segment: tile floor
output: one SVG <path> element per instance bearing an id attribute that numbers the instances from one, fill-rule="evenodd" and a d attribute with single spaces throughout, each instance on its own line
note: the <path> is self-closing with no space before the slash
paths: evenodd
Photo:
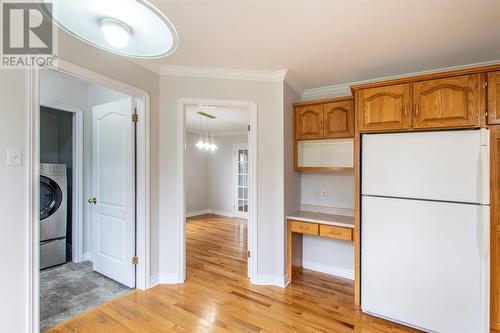
<path id="1" fill-rule="evenodd" d="M 40 295 L 41 299 L 40 307 L 41 311 L 40 316 L 40 327 L 42 331 L 77 315 L 94 307 L 102 304 L 131 290 L 131 289 L 92 270 L 92 262 L 74 263 L 70 262 L 62 265 L 50 268 L 41 271 Z"/>

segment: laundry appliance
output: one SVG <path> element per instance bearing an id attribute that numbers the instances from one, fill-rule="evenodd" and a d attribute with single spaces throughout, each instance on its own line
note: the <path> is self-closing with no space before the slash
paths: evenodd
<path id="1" fill-rule="evenodd" d="M 66 236 L 67 214 L 67 176 L 66 165 L 60 164 L 41 164 L 40 169 L 40 267 L 41 269 L 65 263 L 66 261 Z"/>

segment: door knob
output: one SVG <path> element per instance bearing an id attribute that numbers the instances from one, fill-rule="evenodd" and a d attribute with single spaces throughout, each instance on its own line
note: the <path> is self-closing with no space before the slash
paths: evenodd
<path id="1" fill-rule="evenodd" d="M 88 198 L 88 203 L 91 204 L 96 204 L 97 201 L 96 198 L 90 198 L 89 200 Z"/>

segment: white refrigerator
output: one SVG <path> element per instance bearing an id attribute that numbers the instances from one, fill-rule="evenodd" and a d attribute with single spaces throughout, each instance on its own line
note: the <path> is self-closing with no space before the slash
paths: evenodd
<path id="1" fill-rule="evenodd" d="M 362 136 L 361 261 L 361 309 L 366 313 L 430 332 L 457 333 L 485 333 L 489 331 L 489 146 L 488 131 L 483 129 L 432 132 L 381 134 L 367 134 Z"/>

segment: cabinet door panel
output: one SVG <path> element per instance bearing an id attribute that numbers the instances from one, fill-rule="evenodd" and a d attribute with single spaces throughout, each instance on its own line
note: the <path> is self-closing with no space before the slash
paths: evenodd
<path id="1" fill-rule="evenodd" d="M 500 72 L 492 72 L 488 74 L 488 124 L 500 124 Z"/>
<path id="2" fill-rule="evenodd" d="M 365 89 L 358 92 L 356 109 L 358 120 L 358 126 L 360 131 L 378 131 L 389 130 L 408 129 L 410 126 L 410 112 L 409 108 L 410 100 L 410 84 L 403 84 L 401 85 L 396 85 L 381 87 Z"/>
<path id="3" fill-rule="evenodd" d="M 419 82 L 414 84 L 413 89 L 414 112 L 413 113 L 413 128 L 421 129 L 428 128 L 470 127 L 480 126 L 480 99 L 481 97 L 479 85 L 480 81 L 480 75 L 467 75 L 462 76 L 433 80 Z"/>
<path id="4" fill-rule="evenodd" d="M 298 140 L 311 139 L 321 139 L 323 136 L 323 105 L 313 105 L 309 106 L 298 107 L 296 110 L 296 137 Z"/>
<path id="5" fill-rule="evenodd" d="M 324 138 L 331 138 L 354 137 L 354 101 L 344 101 L 342 102 L 337 102 L 325 104 L 323 105 L 324 115 Z"/>

